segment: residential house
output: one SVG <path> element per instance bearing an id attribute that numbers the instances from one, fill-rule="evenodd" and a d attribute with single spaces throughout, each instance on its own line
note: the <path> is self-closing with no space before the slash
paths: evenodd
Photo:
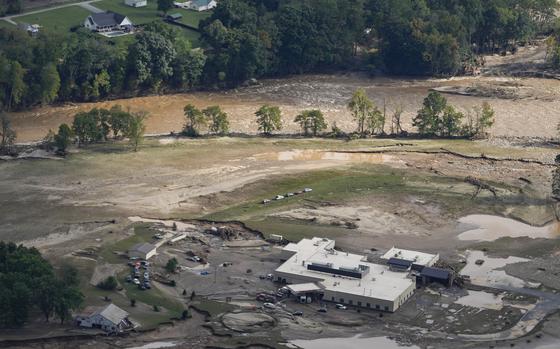
<path id="1" fill-rule="evenodd" d="M 133 23 L 126 16 L 116 13 L 108 11 L 103 13 L 94 13 L 88 16 L 84 22 L 84 26 L 92 31 L 101 32 L 110 32 L 121 31 L 128 32 L 134 29 Z"/>
<path id="2" fill-rule="evenodd" d="M 120 333 L 125 331 L 134 327 L 133 323 L 128 318 L 129 314 L 127 312 L 113 304 L 111 304 L 103 308 L 86 307 L 82 313 L 76 316 L 75 321 L 78 326 L 89 328 L 97 328 L 109 333 Z"/>
<path id="3" fill-rule="evenodd" d="M 216 7 L 218 5 L 217 4 L 216 0 L 192 0 L 185 3 L 185 8 L 197 11 L 205 11 L 210 10 Z"/>
<path id="4" fill-rule="evenodd" d="M 143 7 L 147 6 L 147 0 L 124 0 L 124 3 L 128 6 L 137 8 L 139 7 Z"/>

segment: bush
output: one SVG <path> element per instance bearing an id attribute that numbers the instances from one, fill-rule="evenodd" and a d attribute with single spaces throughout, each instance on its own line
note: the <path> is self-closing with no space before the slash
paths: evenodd
<path id="1" fill-rule="evenodd" d="M 135 307 L 136 303 L 136 300 L 135 299 L 131 299 L 130 302 L 131 307 Z"/>
<path id="2" fill-rule="evenodd" d="M 160 311 L 159 307 L 157 305 L 153 305 L 153 311 L 158 312 Z"/>
<path id="3" fill-rule="evenodd" d="M 104 280 L 98 283 L 97 286 L 98 288 L 111 291 L 115 290 L 118 284 L 116 278 L 113 276 L 109 276 Z"/>
<path id="4" fill-rule="evenodd" d="M 169 259 L 165 267 L 166 270 L 171 273 L 176 271 L 178 264 L 178 262 L 176 258 L 172 258 L 170 259 Z"/>

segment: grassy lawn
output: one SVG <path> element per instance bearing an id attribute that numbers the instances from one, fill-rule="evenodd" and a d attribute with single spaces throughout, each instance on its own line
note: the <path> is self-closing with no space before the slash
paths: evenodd
<path id="1" fill-rule="evenodd" d="M 82 25 L 85 19 L 90 13 L 90 12 L 78 6 L 69 6 L 69 7 L 57 9 L 40 13 L 23 16 L 14 18 L 15 21 L 21 23 L 38 24 L 51 31 L 61 33 L 67 33 L 72 27 Z"/>
<path id="2" fill-rule="evenodd" d="M 138 8 L 131 7 L 124 4 L 124 0 L 104 0 L 95 3 L 95 6 L 104 10 L 108 10 L 122 14 L 123 14 L 129 17 L 134 24 L 145 24 L 161 18 L 161 13 L 157 9 L 157 1 L 148 1 L 147 6 Z M 202 12 L 204 13 L 173 8 L 169 13 L 179 13 L 183 15 L 181 22 L 197 27 L 200 20 L 210 16 L 211 12 Z"/>
<path id="3" fill-rule="evenodd" d="M 150 224 L 138 224 L 134 226 L 134 235 L 119 241 L 113 244 L 108 245 L 103 247 L 99 254 L 105 261 L 109 263 L 116 264 L 123 263 L 125 260 L 114 252 L 125 252 L 131 247 L 135 244 L 145 242 L 152 242 L 152 237 L 154 232 L 149 229 Z"/>
<path id="4" fill-rule="evenodd" d="M 11 28 L 13 29 L 18 28 L 16 26 L 3 20 L 0 20 L 0 28 Z"/>

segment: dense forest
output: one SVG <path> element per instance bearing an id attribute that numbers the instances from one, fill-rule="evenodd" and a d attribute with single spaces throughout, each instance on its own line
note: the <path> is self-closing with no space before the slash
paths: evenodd
<path id="1" fill-rule="evenodd" d="M 53 102 L 76 101 L 94 101 L 114 96 L 119 97 L 203 88 L 220 88 L 234 86 L 254 78 L 321 71 L 353 69 L 406 75 L 451 75 L 464 72 L 479 64 L 478 55 L 487 52 L 515 51 L 517 45 L 526 43 L 538 34 L 550 34 L 553 29 L 556 0 L 242 0 L 221 0 L 211 16 L 200 23 L 202 48 L 195 48 L 170 25 L 161 21 L 148 24 L 127 44 L 117 43 L 79 28 L 65 35 L 43 32 L 34 39 L 18 29 L 0 29 L 0 109 L 13 110 Z"/>
<path id="2" fill-rule="evenodd" d="M 47 262 L 35 248 L 30 248 L 0 241 L 0 328 L 21 326 L 28 320 L 29 314 L 33 311 L 40 311 L 47 321 L 55 316 L 62 322 L 71 319 L 71 312 L 79 307 L 83 300 L 83 296 L 78 289 L 79 280 L 77 270 L 70 266 L 63 266 L 57 274 L 52 266 Z"/>

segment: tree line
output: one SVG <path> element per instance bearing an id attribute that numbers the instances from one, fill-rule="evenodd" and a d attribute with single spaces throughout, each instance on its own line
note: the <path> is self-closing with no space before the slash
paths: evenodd
<path id="1" fill-rule="evenodd" d="M 79 281 L 77 269 L 65 264 L 57 273 L 53 268 L 41 255 L 35 248 L 29 248 L 11 243 L 0 242 L 0 328 L 22 327 L 29 318 L 29 314 L 36 310 L 42 314 L 47 322 L 55 316 L 62 323 L 71 318 L 71 312 L 79 308 L 83 301 L 83 297 L 78 288 Z"/>
<path id="2" fill-rule="evenodd" d="M 510 50 L 551 29 L 557 2 L 552 0 L 286 0 L 221 0 L 210 17 L 200 22 L 201 49 L 194 49 L 175 27 L 161 21 L 149 23 L 129 41 L 114 41 L 80 28 L 66 34 L 51 33 L 44 28 L 36 39 L 21 30 L 5 28 L 0 29 L 0 109 L 10 110 L 55 102 L 74 101 L 95 101 L 113 97 L 129 97 L 144 93 L 158 93 L 196 88 L 231 87 L 254 78 L 337 69 L 357 69 L 416 75 L 455 74 L 481 62 L 476 58 L 479 53 Z"/>
<path id="3" fill-rule="evenodd" d="M 127 139 L 135 152 L 143 140 L 146 128 L 145 121 L 150 115 L 143 111 L 136 112 L 126 111 L 119 105 L 115 105 L 109 109 L 97 108 L 75 114 L 72 125 L 60 124 L 57 134 L 50 130 L 44 139 L 43 144 L 49 150 L 54 150 L 61 155 L 65 155 L 70 144 L 75 142 L 79 146 L 108 141 L 110 139 Z M 354 137 L 383 136 L 408 136 L 410 132 L 403 129 L 401 118 L 404 110 L 401 105 L 396 105 L 389 116 L 385 104 L 381 110 L 367 95 L 364 89 L 357 89 L 346 105 L 356 124 L 356 131 L 349 135 L 338 128 L 335 121 L 329 133 L 324 132 L 329 126 L 321 110 L 317 109 L 302 110 L 292 121 L 298 124 L 304 136 Z M 465 112 L 459 111 L 441 94 L 432 90 L 424 100 L 421 108 L 414 117 L 412 125 L 416 128 L 418 136 L 432 138 L 439 137 L 443 138 L 464 137 L 469 138 L 484 137 L 489 129 L 494 123 L 495 112 L 489 103 L 485 102 L 479 107 L 475 107 Z M 228 114 L 217 105 L 210 106 L 202 110 L 188 103 L 184 108 L 185 124 L 181 133 L 189 137 L 197 137 L 206 132 L 212 135 L 224 136 L 230 133 L 230 124 Z M 263 105 L 254 114 L 258 129 L 265 137 L 283 129 L 282 112 L 278 106 L 270 105 Z M 15 140 L 16 135 L 11 126 L 10 120 L 3 113 L 0 117 L 0 154 L 8 153 Z"/>

